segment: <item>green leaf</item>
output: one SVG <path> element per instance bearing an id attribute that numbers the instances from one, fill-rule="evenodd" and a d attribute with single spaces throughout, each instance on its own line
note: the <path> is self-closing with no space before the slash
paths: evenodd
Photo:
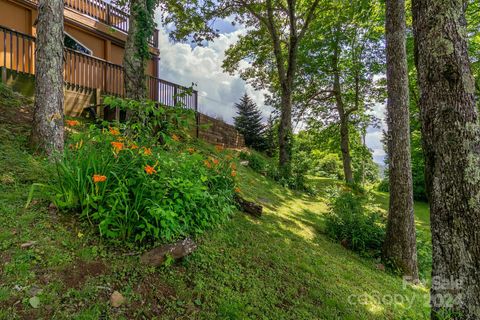
<path id="1" fill-rule="evenodd" d="M 34 308 L 35 308 L 35 309 L 39 307 L 40 303 L 40 299 L 36 296 L 32 297 L 29 300 L 30 305 Z"/>

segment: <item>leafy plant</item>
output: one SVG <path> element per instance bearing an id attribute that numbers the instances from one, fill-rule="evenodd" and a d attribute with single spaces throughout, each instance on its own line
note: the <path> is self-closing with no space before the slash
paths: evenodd
<path id="1" fill-rule="evenodd" d="M 80 217 L 97 226 L 100 233 L 107 238 L 139 243 L 160 240 L 170 240 L 182 236 L 198 234 L 224 221 L 234 211 L 233 200 L 236 172 L 232 161 L 224 157 L 206 156 L 182 143 L 189 138 L 182 126 L 185 116 L 184 109 L 157 110 L 153 105 L 124 100 L 114 100 L 124 107 L 131 108 L 142 107 L 144 112 L 136 120 L 116 124 L 115 128 L 106 122 L 99 126 L 93 125 L 84 127 L 76 120 L 66 122 L 74 133 L 70 134 L 66 150 L 62 158 L 57 164 L 57 180 L 50 185 L 55 194 L 53 201 L 61 209 L 80 213 Z M 167 124 L 175 120 L 174 125 Z"/>
<path id="2" fill-rule="evenodd" d="M 416 234 L 417 244 L 417 258 L 418 262 L 419 272 L 422 278 L 427 278 L 430 276 L 432 265 L 432 248 L 431 241 L 425 233 L 417 229 L 417 236 Z"/>
<path id="3" fill-rule="evenodd" d="M 167 142 L 171 137 L 170 133 L 175 132 L 188 136 L 189 131 L 195 120 L 195 114 L 193 110 L 182 108 L 173 108 L 163 107 L 150 100 L 144 100 L 140 101 L 129 99 L 124 99 L 112 96 L 106 96 L 104 99 L 104 105 L 111 109 L 119 108 L 122 111 L 132 116 L 122 125 L 129 130 L 124 131 L 133 139 L 142 138 L 157 142 Z"/>
<path id="4" fill-rule="evenodd" d="M 365 206 L 365 196 L 355 194 L 349 190 L 347 191 L 342 191 L 333 198 L 330 211 L 326 218 L 326 232 L 329 237 L 336 241 L 340 241 L 345 247 L 364 255 L 370 255 L 377 256 L 380 254 L 384 239 L 385 231 L 383 221 L 381 221 L 381 217 L 378 213 L 368 211 Z"/>
<path id="5" fill-rule="evenodd" d="M 254 151 L 248 152 L 240 152 L 240 159 L 248 162 L 248 166 L 254 171 L 270 178 L 289 188 L 295 190 L 310 191 L 306 185 L 306 175 L 309 169 L 309 160 L 305 152 L 301 152 L 295 153 L 291 163 L 292 165 L 291 176 L 287 178 L 281 176 L 278 166 L 273 160 L 265 157 Z"/>
<path id="6" fill-rule="evenodd" d="M 254 152 L 246 152 L 242 151 L 240 154 L 240 159 L 245 160 L 243 161 L 248 161 L 248 166 L 253 170 L 258 173 L 266 175 L 267 161 L 262 158 L 261 156 Z"/>

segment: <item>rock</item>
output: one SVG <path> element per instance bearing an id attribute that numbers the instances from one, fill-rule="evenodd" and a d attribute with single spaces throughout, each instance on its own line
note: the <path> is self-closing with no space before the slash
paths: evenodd
<path id="1" fill-rule="evenodd" d="M 385 266 L 383 264 L 379 263 L 380 264 L 376 264 L 376 268 L 381 271 L 385 271 Z"/>
<path id="2" fill-rule="evenodd" d="M 54 203 L 50 203 L 48 207 L 48 210 L 50 214 L 55 215 L 58 211 L 58 209 Z"/>
<path id="3" fill-rule="evenodd" d="M 166 260 L 167 256 L 171 256 L 174 260 L 179 259 L 192 253 L 197 247 L 194 241 L 190 238 L 186 238 L 177 242 L 173 244 L 164 245 L 153 249 L 143 254 L 140 258 L 141 263 L 147 265 L 157 267 L 162 265 Z"/>
<path id="4" fill-rule="evenodd" d="M 25 288 L 17 284 L 15 284 L 15 287 L 14 285 L 13 289 L 20 292 L 21 291 Z"/>
<path id="5" fill-rule="evenodd" d="M 246 161 L 242 161 L 239 163 L 243 166 L 248 166 L 249 165 L 249 161 L 245 160 Z"/>
<path id="6" fill-rule="evenodd" d="M 29 290 L 29 292 L 28 290 L 29 295 L 34 296 L 36 296 L 42 293 L 43 290 L 41 288 L 34 286 L 32 286 Z"/>
<path id="7" fill-rule="evenodd" d="M 24 243 L 19 246 L 23 249 L 29 248 L 36 244 L 36 241 L 31 241 Z"/>
<path id="8" fill-rule="evenodd" d="M 239 195 L 235 195 L 235 201 L 242 210 L 242 211 L 251 215 L 255 217 L 261 217 L 263 211 L 263 207 L 253 202 L 248 201 L 243 198 Z"/>
<path id="9" fill-rule="evenodd" d="M 114 291 L 111 296 L 110 299 L 110 305 L 111 303 L 112 307 L 117 308 L 124 304 L 125 300 L 125 299 L 121 293 L 117 291 Z"/>

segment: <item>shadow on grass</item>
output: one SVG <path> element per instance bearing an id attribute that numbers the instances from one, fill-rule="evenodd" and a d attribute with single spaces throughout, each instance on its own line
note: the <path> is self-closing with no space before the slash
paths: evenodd
<path id="1" fill-rule="evenodd" d="M 327 239 L 319 232 L 323 223 L 323 215 L 310 210 L 302 210 L 289 216 L 268 213 L 260 220 L 255 220 L 245 217 L 235 218 L 236 225 L 228 227 L 228 232 L 234 239 L 235 246 L 224 248 L 229 258 L 235 260 L 240 267 L 231 265 L 229 261 L 223 260 L 225 273 L 236 274 L 229 268 L 238 269 L 244 279 L 249 279 L 251 287 L 245 292 L 240 291 L 233 295 L 232 299 L 241 301 L 240 305 L 252 305 L 258 312 L 241 314 L 250 317 L 278 314 L 280 318 L 300 318 L 303 311 L 311 317 L 325 319 L 378 319 L 404 316 L 418 319 L 427 318 L 428 310 L 423 304 L 427 292 L 423 287 L 403 288 L 401 279 L 376 269 L 374 261 L 362 258 Z M 384 302 L 382 298 L 386 300 L 395 295 L 399 298 L 396 303 Z M 254 239 L 247 242 L 238 235 L 246 236 L 254 235 Z M 267 296 L 262 296 L 258 291 L 266 290 L 271 293 Z M 248 261 L 255 260 L 255 268 L 251 269 Z M 261 299 L 264 304 L 260 305 L 255 299 Z M 212 271 L 217 278 L 219 270 Z M 412 306 L 406 303 L 413 300 Z M 243 253 L 237 256 L 237 250 Z"/>

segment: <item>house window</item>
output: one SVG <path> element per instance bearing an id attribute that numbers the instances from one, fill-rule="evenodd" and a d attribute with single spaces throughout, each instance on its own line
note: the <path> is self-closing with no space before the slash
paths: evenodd
<path id="1" fill-rule="evenodd" d="M 67 48 L 83 53 L 88 55 L 92 55 L 92 50 L 91 50 L 84 45 L 73 37 L 67 33 L 65 31 L 64 38 L 64 46 Z"/>

